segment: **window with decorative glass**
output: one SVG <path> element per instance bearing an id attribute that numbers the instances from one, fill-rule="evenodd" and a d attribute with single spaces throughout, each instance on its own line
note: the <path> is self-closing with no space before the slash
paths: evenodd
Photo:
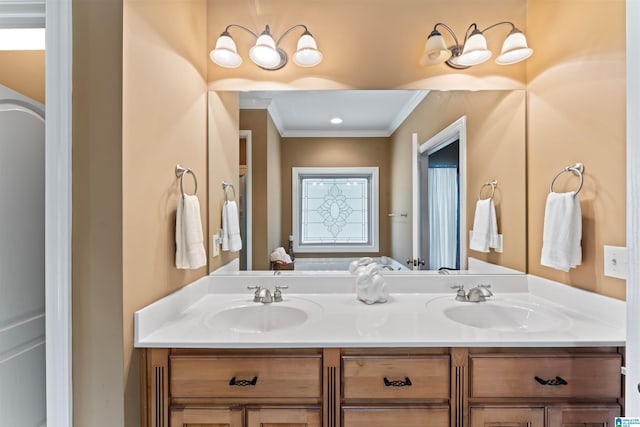
<path id="1" fill-rule="evenodd" d="M 375 252 L 379 251 L 378 236 L 378 167 L 347 167 L 345 168 L 292 168 L 292 193 L 294 252 Z"/>

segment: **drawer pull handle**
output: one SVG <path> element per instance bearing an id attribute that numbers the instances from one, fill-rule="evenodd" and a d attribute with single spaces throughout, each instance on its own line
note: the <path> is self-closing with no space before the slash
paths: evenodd
<path id="1" fill-rule="evenodd" d="M 562 378 L 558 376 L 555 377 L 555 379 L 545 380 L 537 376 L 533 377 L 538 383 L 542 385 L 557 386 L 567 385 L 568 383 L 567 381 Z"/>
<path id="2" fill-rule="evenodd" d="M 242 387 L 251 386 L 255 386 L 257 383 L 258 377 L 254 375 L 253 379 L 249 380 L 240 379 L 236 379 L 236 377 L 232 377 L 229 383 L 230 386 L 238 386 Z"/>
<path id="3" fill-rule="evenodd" d="M 406 376 L 404 380 L 394 380 L 390 381 L 387 377 L 384 377 L 384 385 L 387 387 L 407 387 L 412 385 L 412 383 L 408 376 L 407 378 Z"/>

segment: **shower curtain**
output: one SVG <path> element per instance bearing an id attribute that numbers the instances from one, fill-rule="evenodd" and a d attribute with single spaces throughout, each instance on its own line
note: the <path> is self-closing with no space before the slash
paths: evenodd
<path id="1" fill-rule="evenodd" d="M 427 194 L 428 200 L 429 244 L 429 270 L 436 270 L 442 267 L 457 268 L 458 238 L 457 234 L 459 213 L 458 188 L 458 175 L 457 168 L 441 167 L 435 168 L 429 167 L 428 172 Z"/>

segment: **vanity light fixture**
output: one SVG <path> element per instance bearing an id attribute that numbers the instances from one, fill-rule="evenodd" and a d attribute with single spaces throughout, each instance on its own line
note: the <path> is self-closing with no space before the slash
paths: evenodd
<path id="1" fill-rule="evenodd" d="M 511 25 L 511 30 L 503 44 L 501 53 L 496 59 L 496 63 L 500 65 L 513 64 L 524 60 L 532 55 L 533 50 L 528 47 L 525 35 L 521 30 L 517 29 L 513 23 L 504 21 L 489 26 L 483 30 L 479 30 L 476 23 L 472 23 L 465 32 L 465 36 L 462 44 L 459 43 L 458 39 L 452 29 L 444 23 L 437 23 L 427 39 L 424 54 L 420 62 L 424 65 L 436 65 L 444 62 L 449 66 L 456 69 L 465 69 L 485 62 L 492 56 L 492 52 L 488 49 L 484 33 L 488 30 L 501 25 Z M 447 47 L 441 33 L 438 31 L 438 27 L 444 28 L 452 35 L 455 45 Z"/>
<path id="2" fill-rule="evenodd" d="M 249 49 L 249 57 L 260 68 L 271 71 L 278 70 L 287 65 L 288 57 L 285 51 L 278 46 L 282 38 L 298 27 L 304 30 L 297 43 L 297 48 L 292 57 L 294 62 L 301 67 L 312 67 L 318 65 L 324 56 L 318 49 L 315 40 L 305 25 L 297 24 L 287 30 L 275 41 L 268 25 L 262 33 L 258 35 L 246 27 L 235 24 L 229 24 L 219 37 L 214 48 L 210 53 L 211 60 L 219 66 L 227 68 L 235 68 L 241 65 L 242 59 L 238 53 L 236 45 L 229 32 L 230 28 L 239 28 L 253 35 L 256 39 L 256 43 Z"/>
<path id="3" fill-rule="evenodd" d="M 330 120 L 330 123 L 335 124 L 341 124 L 343 123 L 343 119 L 339 117 L 335 117 Z"/>

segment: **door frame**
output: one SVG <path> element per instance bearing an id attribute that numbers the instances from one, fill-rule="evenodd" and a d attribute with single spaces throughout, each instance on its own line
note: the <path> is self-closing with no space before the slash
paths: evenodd
<path id="1" fill-rule="evenodd" d="M 252 130 L 239 130 L 239 137 L 245 139 L 246 143 L 246 162 L 247 169 L 245 177 L 246 190 L 243 196 L 245 200 L 246 211 L 243 215 L 248 216 L 246 222 L 246 234 L 245 238 L 246 242 L 245 246 L 246 254 L 246 271 L 252 271 Z"/>
<path id="2" fill-rule="evenodd" d="M 422 154 L 431 152 L 447 145 L 455 140 L 459 140 L 459 192 L 460 198 L 459 202 L 460 218 L 459 230 L 460 258 L 459 262 L 461 271 L 466 269 L 467 246 L 466 218 L 467 202 L 466 198 L 467 164 L 467 146 L 466 115 L 458 119 L 423 143 L 419 145 L 417 132 L 413 134 L 412 172 L 413 202 L 412 200 L 413 227 L 412 240 L 413 260 L 421 259 L 421 239 L 420 227 L 422 222 L 420 218 L 421 192 L 420 185 L 421 181 L 420 172 L 420 158 Z"/>
<path id="3" fill-rule="evenodd" d="M 627 0 L 626 4 L 627 40 L 626 46 L 627 70 L 626 86 L 627 102 L 627 205 L 626 236 L 628 251 L 628 271 L 626 296 L 627 302 L 627 328 L 626 351 L 627 377 L 625 383 L 625 409 L 627 416 L 640 416 L 640 262 L 638 258 L 640 251 L 640 181 L 638 177 L 640 173 L 640 102 L 640 83 L 636 76 L 640 75 L 640 29 L 636 24 L 640 18 L 640 3 L 636 0 Z"/>
<path id="4" fill-rule="evenodd" d="M 46 382 L 47 426 L 73 426 L 72 364 L 72 282 L 71 269 L 72 259 L 71 246 L 72 214 L 72 26 L 72 0 L 47 0 L 46 7 L 45 95 L 46 99 L 45 152 L 45 292 L 46 332 Z"/>

